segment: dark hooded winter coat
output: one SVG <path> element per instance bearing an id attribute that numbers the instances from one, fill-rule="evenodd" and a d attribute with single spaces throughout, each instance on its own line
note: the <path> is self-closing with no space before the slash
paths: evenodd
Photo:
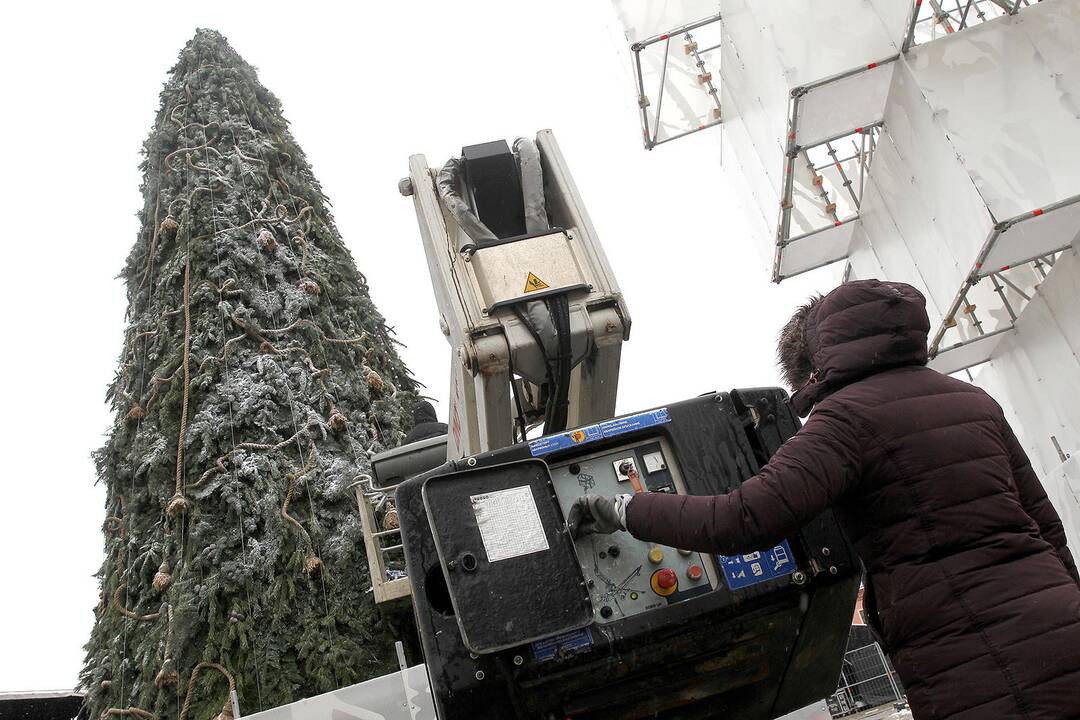
<path id="1" fill-rule="evenodd" d="M 406 435 L 404 442 L 406 444 L 447 434 L 448 430 L 447 424 L 438 422 L 434 407 L 427 401 L 419 401 L 413 410 L 413 426 Z"/>
<path id="2" fill-rule="evenodd" d="M 814 408 L 805 425 L 758 474 L 727 495 L 701 498 L 642 492 L 627 504 L 627 526 L 635 537 L 686 549 L 727 554 L 745 553 L 774 544 L 828 507 L 833 507 L 865 565 L 869 616 L 902 678 L 916 720 L 1080 719 L 1080 584 L 1061 523 L 997 403 L 979 388 L 925 368 L 928 323 L 923 296 L 905 284 L 862 281 L 841 285 L 816 306 L 807 317 L 807 340 L 816 371 L 810 383 L 791 398 L 800 416 Z"/>

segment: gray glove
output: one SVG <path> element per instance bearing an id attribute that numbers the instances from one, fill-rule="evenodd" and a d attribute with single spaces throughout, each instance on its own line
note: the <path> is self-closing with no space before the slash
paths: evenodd
<path id="1" fill-rule="evenodd" d="M 567 516 L 567 525 L 572 537 L 576 539 L 589 534 L 608 534 L 626 530 L 626 507 L 632 496 L 627 494 L 610 497 L 589 494 L 578 498 L 573 503 Z"/>

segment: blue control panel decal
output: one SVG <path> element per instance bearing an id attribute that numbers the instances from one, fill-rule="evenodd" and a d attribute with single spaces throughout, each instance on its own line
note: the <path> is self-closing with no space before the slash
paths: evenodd
<path id="1" fill-rule="evenodd" d="M 534 642 L 531 645 L 534 657 L 537 662 L 544 662 L 573 654 L 593 645 L 593 640 L 588 627 L 579 630 L 567 632 L 548 638 Z"/>
<path id="2" fill-rule="evenodd" d="M 539 457 L 554 452 L 600 440 L 671 422 L 670 415 L 666 407 L 611 420 L 566 432 L 540 438 L 529 443 L 532 456 Z"/>
<path id="3" fill-rule="evenodd" d="M 726 556 L 718 554 L 717 559 L 723 572 L 726 583 L 731 590 L 735 590 L 791 574 L 796 568 L 793 553 L 786 539 L 775 547 L 743 555 Z"/>

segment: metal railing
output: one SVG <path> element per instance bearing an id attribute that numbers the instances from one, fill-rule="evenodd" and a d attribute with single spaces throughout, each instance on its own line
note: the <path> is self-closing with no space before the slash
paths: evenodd
<path id="1" fill-rule="evenodd" d="M 396 485 L 383 488 L 374 488 L 370 475 L 360 475 L 355 484 L 358 504 L 361 517 L 363 534 L 372 584 L 372 590 L 376 603 L 386 602 L 411 595 L 411 584 L 404 571 L 403 545 L 401 541 L 401 532 L 399 527 L 378 530 L 376 511 L 380 505 L 390 504 Z M 400 553 L 402 569 L 390 568 L 386 555 L 391 553 Z M 396 538 L 396 544 L 386 544 L 387 538 Z"/>
<path id="2" fill-rule="evenodd" d="M 827 699 L 830 713 L 834 718 L 846 716 L 867 709 L 903 701 L 905 697 L 901 686 L 889 662 L 879 645 L 875 643 L 848 651 L 844 657 L 839 686 L 834 694 Z"/>

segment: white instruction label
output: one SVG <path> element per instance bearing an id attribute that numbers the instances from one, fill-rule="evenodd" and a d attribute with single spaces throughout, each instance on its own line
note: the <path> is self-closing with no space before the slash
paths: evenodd
<path id="1" fill-rule="evenodd" d="M 549 546 L 530 487 L 523 486 L 470 497 L 489 563 L 547 550 Z"/>

